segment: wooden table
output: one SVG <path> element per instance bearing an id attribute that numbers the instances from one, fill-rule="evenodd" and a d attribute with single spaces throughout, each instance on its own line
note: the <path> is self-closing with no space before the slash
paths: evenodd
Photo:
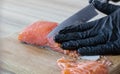
<path id="1" fill-rule="evenodd" d="M 63 54 L 55 52 L 51 50 L 38 47 L 30 45 L 27 45 L 22 43 L 17 40 L 17 37 L 20 31 L 29 24 L 38 20 L 46 20 L 50 21 L 61 22 L 67 18 L 80 9 L 81 9 L 87 5 L 87 0 L 45 0 L 0 0 L 0 74 L 60 74 L 60 70 L 59 69 L 56 65 L 56 60 L 61 57 L 64 56 Z M 109 58 L 113 63 L 113 65 L 109 68 L 110 72 L 110 74 L 120 74 L 120 56 L 109 56 Z M 100 15 L 99 15 L 95 18 L 94 19 L 104 16 L 104 15 L 100 13 Z"/>

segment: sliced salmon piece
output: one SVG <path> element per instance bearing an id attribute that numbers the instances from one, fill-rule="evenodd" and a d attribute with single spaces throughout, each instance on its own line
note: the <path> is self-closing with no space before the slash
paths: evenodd
<path id="1" fill-rule="evenodd" d="M 57 23 L 55 22 L 42 21 L 38 21 L 34 23 L 25 28 L 19 35 L 18 38 L 20 41 L 25 42 L 29 44 L 32 44 L 41 46 L 45 46 L 46 45 L 48 41 L 46 36 L 47 36 L 50 31 L 51 33 L 51 30 L 55 28 L 57 25 Z"/>
<path id="2" fill-rule="evenodd" d="M 62 72 L 60 73 L 63 74 L 108 74 L 108 70 L 107 66 L 99 62 L 95 61 L 89 61 L 81 62 L 77 62 L 73 61 L 75 62 L 65 59 L 64 57 L 59 59 L 58 58 L 57 63 Z"/>
<path id="3" fill-rule="evenodd" d="M 50 33 L 52 29 L 53 30 L 57 25 L 57 23 L 55 22 L 42 21 L 38 21 L 34 23 L 25 28 L 19 35 L 18 38 L 19 40 L 26 43 L 31 44 L 42 46 L 45 46 L 48 42 L 47 36 L 49 33 L 49 31 Z"/>
<path id="4" fill-rule="evenodd" d="M 43 21 L 38 21 L 32 24 L 27 27 L 21 32 L 20 33 L 18 37 L 18 39 L 22 42 L 26 42 L 24 43 L 31 44 L 41 46 L 48 46 L 52 48 L 54 50 L 58 52 L 64 53 L 63 52 L 63 51 L 60 47 L 58 43 L 55 43 L 53 39 L 52 38 L 48 39 L 47 36 L 47 35 L 59 24 L 55 22 Z"/>

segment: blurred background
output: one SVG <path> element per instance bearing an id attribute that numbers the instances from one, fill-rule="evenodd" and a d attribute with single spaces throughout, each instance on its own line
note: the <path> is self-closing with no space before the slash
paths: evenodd
<path id="1" fill-rule="evenodd" d="M 0 27 L 1 25 L 0 33 L 0 37 L 8 36 L 10 34 L 20 30 L 27 25 L 38 20 L 44 20 L 58 22 L 60 23 L 61 22 L 79 10 L 83 8 L 87 5 L 88 5 L 88 0 L 0 0 Z M 102 17 L 103 14 L 99 14 L 101 15 L 99 17 L 97 15 L 97 19 L 98 18 Z"/>

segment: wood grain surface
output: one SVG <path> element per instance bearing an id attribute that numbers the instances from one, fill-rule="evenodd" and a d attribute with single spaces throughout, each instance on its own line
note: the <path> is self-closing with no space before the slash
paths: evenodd
<path id="1" fill-rule="evenodd" d="M 30 45 L 24 44 L 18 41 L 17 37 L 19 33 L 19 32 L 23 30 L 23 28 L 32 23 L 39 20 L 45 20 L 57 22 L 61 22 L 79 10 L 83 8 L 87 5 L 88 5 L 88 0 L 0 0 L 0 74 L 60 74 L 60 70 L 56 65 L 56 60 L 61 57 L 64 56 L 63 54 L 55 52 L 51 50 L 34 46 Z M 113 63 L 113 65 L 108 69 L 110 70 L 110 74 L 120 74 L 120 56 L 109 56 L 109 58 Z M 95 19 L 101 18 L 102 17 L 106 15 L 100 13 L 99 15 L 94 18 Z M 119 4 L 120 4 L 120 3 L 116 3 Z"/>

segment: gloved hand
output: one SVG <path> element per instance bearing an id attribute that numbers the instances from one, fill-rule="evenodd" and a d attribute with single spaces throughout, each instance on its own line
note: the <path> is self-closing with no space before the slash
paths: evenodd
<path id="1" fill-rule="evenodd" d="M 111 10 L 113 13 L 110 12 L 111 14 L 98 20 L 97 20 L 90 22 L 78 25 L 79 26 L 71 26 L 67 27 L 59 32 L 59 34 L 55 36 L 55 41 L 59 43 L 61 43 L 61 47 L 65 50 L 77 50 L 80 55 L 111 55 L 111 54 L 115 55 L 120 54 L 120 8 L 119 6 L 115 6 L 110 4 L 107 4 L 107 7 L 115 8 L 116 9 L 111 9 Z M 102 8 L 105 10 L 110 9 L 108 8 Z"/>

